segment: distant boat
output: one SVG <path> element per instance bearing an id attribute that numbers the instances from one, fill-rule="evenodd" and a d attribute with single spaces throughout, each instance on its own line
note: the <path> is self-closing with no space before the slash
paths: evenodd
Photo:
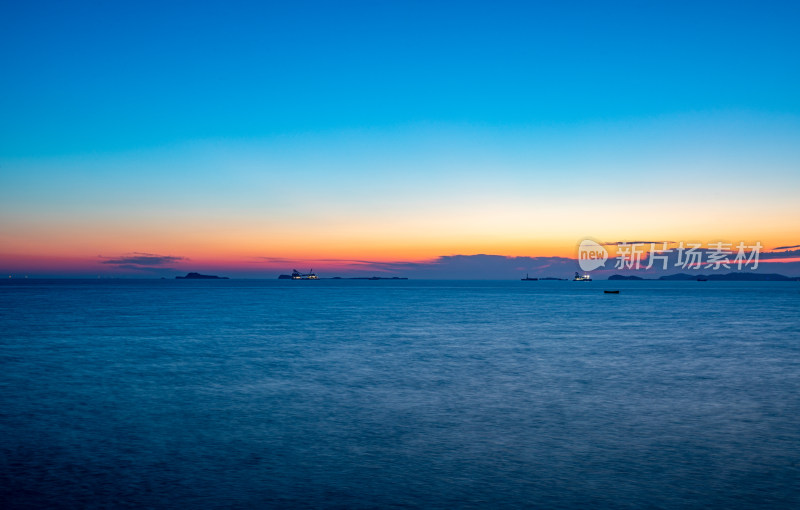
<path id="1" fill-rule="evenodd" d="M 576 271 L 573 281 L 592 281 L 591 276 L 588 274 L 581 275 L 577 272 Z"/>
<path id="2" fill-rule="evenodd" d="M 313 271 L 313 269 L 310 270 L 309 273 L 300 273 L 298 270 L 294 269 L 291 276 L 291 279 L 296 280 L 315 280 L 319 278 Z"/>
<path id="3" fill-rule="evenodd" d="M 607 294 L 618 294 L 621 292 L 618 290 L 604 290 L 604 293 Z"/>
<path id="4" fill-rule="evenodd" d="M 700 282 L 708 281 L 708 279 L 703 277 L 699 277 L 695 280 L 698 281 L 702 281 Z"/>
<path id="5" fill-rule="evenodd" d="M 526 273 L 526 277 L 521 279 L 521 281 L 536 281 L 539 279 L 537 278 L 530 278 L 528 275 L 528 273 Z"/>

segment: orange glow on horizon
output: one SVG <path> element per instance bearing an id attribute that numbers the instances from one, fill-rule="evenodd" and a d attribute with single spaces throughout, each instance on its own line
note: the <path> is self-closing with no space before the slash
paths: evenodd
<path id="1" fill-rule="evenodd" d="M 377 270 L 384 265 L 396 263 L 424 263 L 434 261 L 443 256 L 484 254 L 511 257 L 551 257 L 576 258 L 578 241 L 549 240 L 535 241 L 519 239 L 477 239 L 471 242 L 449 239 L 427 242 L 405 243 L 400 240 L 388 240 L 378 243 L 353 238 L 346 242 L 335 242 L 330 235 L 325 244 L 301 239 L 293 247 L 289 242 L 272 246 L 253 242 L 243 247 L 235 244 L 178 240 L 162 245 L 151 245 L 146 251 L 132 250 L 133 243 L 113 249 L 111 244 L 100 253 L 76 249 L 75 245 L 61 254 L 42 255 L 35 252 L 0 253 L 0 271 L 9 274 L 60 272 L 70 273 L 123 274 L 142 274 L 124 268 L 125 264 L 111 264 L 110 261 L 141 254 L 175 258 L 168 262 L 153 266 L 153 270 L 172 269 L 176 271 L 246 271 L 268 275 L 286 272 L 295 267 L 307 269 L 311 267 L 333 271 Z M 761 261 L 765 263 L 781 263 L 800 262 L 800 257 L 784 258 L 770 258 L 770 247 L 790 244 L 786 239 L 762 239 L 757 240 L 763 245 Z M 640 247 L 643 252 L 649 251 L 649 243 Z M 609 246 L 610 257 L 614 257 L 615 247 Z M 742 239 L 748 245 L 756 244 L 754 240 Z M 702 242 L 704 248 L 717 239 Z M 724 240 L 734 246 L 738 240 Z"/>

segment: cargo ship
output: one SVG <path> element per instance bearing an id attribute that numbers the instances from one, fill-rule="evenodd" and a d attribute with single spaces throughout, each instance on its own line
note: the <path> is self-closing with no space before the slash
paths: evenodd
<path id="1" fill-rule="evenodd" d="M 314 280 L 318 279 L 317 275 L 313 271 L 313 269 L 310 270 L 309 273 L 300 273 L 298 270 L 294 269 L 291 275 L 291 279 L 296 280 Z"/>

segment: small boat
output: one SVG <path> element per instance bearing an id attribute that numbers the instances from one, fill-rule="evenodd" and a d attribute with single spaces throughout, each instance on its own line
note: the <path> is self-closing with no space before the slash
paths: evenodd
<path id="1" fill-rule="evenodd" d="M 588 274 L 581 275 L 580 276 L 578 272 L 576 272 L 573 281 L 592 281 L 591 276 Z"/>
<path id="2" fill-rule="evenodd" d="M 695 280 L 703 282 L 705 281 L 709 281 L 708 280 L 707 278 L 699 277 Z"/>
<path id="3" fill-rule="evenodd" d="M 604 293 L 607 294 L 618 294 L 621 292 L 618 290 L 604 290 Z"/>
<path id="4" fill-rule="evenodd" d="M 309 273 L 301 273 L 295 269 L 294 269 L 291 276 L 291 279 L 296 280 L 314 280 L 318 279 L 317 275 L 313 271 L 313 269 L 310 270 Z"/>
<path id="5" fill-rule="evenodd" d="M 528 273 L 526 273 L 526 277 L 521 279 L 521 281 L 536 281 L 539 279 L 537 278 L 530 278 L 528 275 Z"/>

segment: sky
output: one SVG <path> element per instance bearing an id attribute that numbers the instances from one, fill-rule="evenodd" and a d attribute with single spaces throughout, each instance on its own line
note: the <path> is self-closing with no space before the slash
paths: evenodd
<path id="1" fill-rule="evenodd" d="M 330 275 L 394 275 L 505 278 L 524 272 L 561 277 L 573 269 L 578 245 L 585 238 L 614 242 L 636 239 L 760 244 L 782 261 L 763 268 L 800 276 L 800 265 L 780 247 L 800 245 L 800 13 L 798 2 L 69 2 L 0 2 L 0 275 L 155 277 L 198 271 L 241 277 L 273 278 L 296 267 Z"/>

